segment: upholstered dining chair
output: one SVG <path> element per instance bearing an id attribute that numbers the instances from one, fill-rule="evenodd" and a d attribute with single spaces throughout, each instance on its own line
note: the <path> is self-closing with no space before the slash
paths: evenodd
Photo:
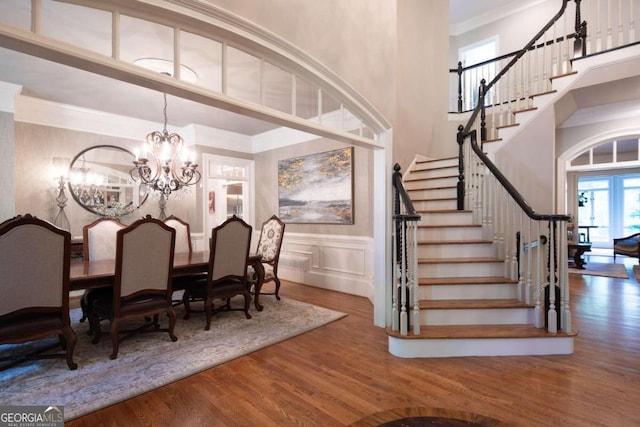
<path id="1" fill-rule="evenodd" d="M 192 244 L 189 223 L 173 215 L 172 215 L 164 219 L 164 223 L 168 225 L 176 230 L 176 236 L 175 253 L 192 253 Z M 188 274 L 176 276 L 174 275 L 172 283 L 173 293 L 174 291 L 173 303 L 174 307 L 182 304 L 182 295 L 180 295 L 179 291 L 183 291 L 186 283 L 192 282 L 206 278 L 206 274 L 204 272 L 199 274 Z"/>
<path id="2" fill-rule="evenodd" d="M 31 215 L 27 214 L 3 222 L 0 227 L 0 344 L 15 344 L 44 339 L 50 336 L 58 336 L 60 346 L 65 352 L 54 356 L 65 357 L 69 369 L 74 370 L 78 365 L 72 360 L 77 338 L 70 324 L 69 309 L 69 282 L 71 243 L 70 233 Z M 26 358 L 52 357 L 52 355 L 32 354 Z M 8 366 L 15 366 L 15 361 Z"/>
<path id="3" fill-rule="evenodd" d="M 111 321 L 110 334 L 113 347 L 111 359 L 117 358 L 120 342 L 134 333 L 152 331 L 168 332 L 171 340 L 175 342 L 177 338 L 173 333 L 177 315 L 171 303 L 172 290 L 171 285 L 176 230 L 149 215 L 125 228 L 117 231 L 115 275 L 113 293 L 111 297 L 103 296 L 93 301 L 93 306 L 89 316 L 89 320 L 95 332 L 93 342 L 97 343 L 101 337 L 100 320 L 107 318 Z M 153 321 L 145 321 L 141 327 L 132 330 L 121 329 L 125 321 L 153 317 Z M 159 318 L 160 313 L 166 313 L 170 319 L 168 328 L 160 329 Z"/>
<path id="4" fill-rule="evenodd" d="M 83 227 L 83 255 L 85 260 L 92 261 L 107 259 L 115 259 L 116 253 L 116 233 L 127 226 L 116 219 L 107 217 L 101 217 Z M 80 323 L 87 319 L 92 306 L 92 301 L 100 296 L 111 295 L 112 288 L 101 288 L 99 289 L 90 289 L 85 291 L 80 302 L 83 315 L 80 320 Z M 93 329 L 89 326 L 89 335 Z"/>
<path id="5" fill-rule="evenodd" d="M 206 323 L 205 330 L 209 330 L 214 309 L 214 301 L 219 299 L 227 301 L 220 309 L 229 310 L 240 310 L 244 311 L 246 318 L 250 319 L 249 309 L 251 298 L 246 278 L 252 227 L 246 223 L 239 217 L 233 216 L 212 230 L 207 279 L 185 285 L 183 299 L 186 312 L 184 318 L 189 319 L 191 312 L 191 302 L 198 300 L 204 302 L 204 310 L 206 314 Z M 230 298 L 241 294 L 244 298 L 244 308 L 240 309 L 230 308 Z"/>
<path id="6" fill-rule="evenodd" d="M 284 235 L 285 225 L 276 215 L 273 215 L 262 224 L 261 232 L 257 246 L 256 253 L 262 256 L 262 263 L 264 270 L 264 277 L 263 284 L 269 282 L 275 282 L 275 288 L 274 292 L 264 292 L 260 291 L 260 295 L 275 295 L 277 300 L 280 300 L 279 291 L 281 283 L 277 274 L 279 257 Z M 253 267 L 249 266 L 247 272 L 248 281 L 253 287 L 257 280 L 257 275 Z"/>

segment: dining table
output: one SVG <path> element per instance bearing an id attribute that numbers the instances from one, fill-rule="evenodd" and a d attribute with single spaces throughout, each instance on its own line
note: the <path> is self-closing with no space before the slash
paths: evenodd
<path id="1" fill-rule="evenodd" d="M 112 286 L 115 276 L 115 259 L 101 259 L 103 260 L 90 261 L 86 260 L 73 262 L 70 265 L 70 291 L 81 290 Z M 173 275 L 178 276 L 208 272 L 209 256 L 209 250 L 199 251 L 176 253 L 174 254 Z M 258 311 L 262 311 L 263 307 L 259 301 L 260 292 L 264 279 L 264 268 L 262 264 L 262 257 L 258 254 L 250 254 L 247 261 L 254 269 L 257 275 L 257 279 L 254 290 L 254 303 L 255 307 Z"/>

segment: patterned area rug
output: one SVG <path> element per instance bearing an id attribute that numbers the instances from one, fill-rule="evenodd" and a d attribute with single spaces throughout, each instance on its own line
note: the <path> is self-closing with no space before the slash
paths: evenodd
<path id="1" fill-rule="evenodd" d="M 624 264 L 610 263 L 599 263 L 590 261 L 585 265 L 585 269 L 582 270 L 573 268 L 569 268 L 569 273 L 574 274 L 588 275 L 608 277 L 628 279 L 629 277 L 628 273 Z"/>
<path id="2" fill-rule="evenodd" d="M 346 316 L 346 314 L 285 298 L 279 301 L 272 297 L 260 298 L 265 310 L 261 312 L 251 310 L 252 319 L 246 319 L 242 311 L 223 312 L 213 317 L 211 329 L 206 332 L 204 313 L 194 313 L 189 320 L 182 320 L 183 311 L 182 306 L 176 308 L 178 319 L 175 330 L 178 342 L 171 342 L 167 333 L 139 334 L 121 343 L 117 360 L 110 360 L 111 342 L 108 332 L 108 321 L 102 322 L 103 335 L 100 342 L 94 346 L 87 334 L 88 324 L 78 322 L 81 314 L 79 309 L 71 310 L 72 325 L 78 337 L 73 359 L 79 364 L 77 371 L 70 371 L 63 359 L 49 359 L 29 361 L 0 373 L 0 402 L 4 405 L 54 405 L 63 406 L 66 421 L 135 396 L 311 330 Z M 0 355 L 4 356 L 25 346 L 1 345 Z M 166 325 L 166 317 L 161 316 L 161 325 Z M 39 341 L 36 345 L 40 348 L 43 342 Z"/>

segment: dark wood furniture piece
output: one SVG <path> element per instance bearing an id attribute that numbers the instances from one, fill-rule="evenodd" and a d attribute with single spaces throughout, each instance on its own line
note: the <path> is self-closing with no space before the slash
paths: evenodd
<path id="1" fill-rule="evenodd" d="M 102 217 L 83 227 L 83 260 L 94 261 L 104 259 L 115 259 L 116 255 L 116 234 L 119 230 L 124 229 L 126 225 L 115 219 L 106 217 Z M 83 315 L 79 321 L 82 322 L 89 317 L 94 299 L 112 296 L 112 288 L 104 288 L 97 290 L 85 290 L 80 302 Z M 92 335 L 93 329 L 90 325 L 88 333 Z"/>
<path id="2" fill-rule="evenodd" d="M 279 291 L 281 283 L 277 273 L 279 257 L 284 235 L 285 225 L 276 215 L 273 215 L 262 224 L 261 232 L 255 253 L 261 255 L 264 272 L 264 279 L 261 283 L 275 282 L 275 292 L 262 292 L 263 295 L 275 295 L 277 300 L 280 300 Z M 249 284 L 253 285 L 258 279 L 255 269 L 249 265 L 248 274 Z"/>
<path id="3" fill-rule="evenodd" d="M 221 310 L 214 307 L 214 300 L 225 300 L 222 310 L 236 310 L 230 306 L 230 298 L 241 294 L 244 298 L 244 305 L 243 309 L 246 319 L 252 319 L 249 310 L 251 296 L 247 279 L 247 271 L 252 228 L 239 217 L 233 216 L 212 230 L 210 253 L 208 267 L 207 278 L 193 283 L 186 284 L 183 299 L 186 311 L 185 320 L 190 317 L 192 301 L 203 301 L 206 318 L 205 330 L 209 330 L 213 312 Z"/>
<path id="4" fill-rule="evenodd" d="M 117 232 L 115 268 L 115 277 L 112 295 L 106 295 L 94 300 L 89 319 L 95 335 L 92 342 L 97 343 L 101 337 L 100 320 L 106 318 L 111 322 L 110 333 L 113 349 L 110 359 L 117 359 L 120 342 L 131 334 L 139 332 L 167 332 L 173 342 L 178 341 L 173 331 L 176 323 L 176 314 L 172 304 L 172 290 L 171 285 L 176 231 L 161 221 L 148 216 Z M 152 318 L 153 321 L 146 322 L 143 326 L 132 331 L 122 329 L 124 322 L 131 319 Z M 160 328 L 159 317 L 161 313 L 166 313 L 169 318 L 169 328 Z"/>
<path id="5" fill-rule="evenodd" d="M 637 233 L 621 238 L 613 238 L 613 245 L 614 263 L 615 261 L 616 255 L 622 255 L 636 258 L 640 261 L 640 233 Z"/>
<path id="6" fill-rule="evenodd" d="M 111 286 L 113 282 L 115 274 L 115 260 L 104 259 L 106 260 L 90 261 L 87 260 L 80 262 L 71 263 L 70 270 L 70 290 L 79 290 L 92 289 Z M 208 272 L 209 250 L 206 251 L 195 251 L 191 253 L 174 253 L 173 276 Z M 261 256 L 253 254 L 249 256 L 248 261 L 258 272 L 258 281 L 256 284 L 257 291 L 254 296 L 254 307 L 261 312 L 263 308 L 259 301 L 260 289 L 261 289 L 264 272 L 261 261 Z"/>
<path id="7" fill-rule="evenodd" d="M 599 227 L 595 225 L 578 225 L 578 230 L 585 229 L 587 233 L 579 233 L 579 243 L 591 243 L 590 238 L 590 229 L 597 228 Z"/>
<path id="8" fill-rule="evenodd" d="M 13 361 L 3 368 L 14 366 L 29 358 L 64 357 L 70 370 L 77 369 L 77 364 L 72 360 L 77 338 L 71 326 L 69 312 L 70 233 L 60 229 L 47 222 L 27 214 L 3 222 L 0 227 L 0 288 L 2 297 L 0 299 L 0 344 L 14 344 L 43 339 L 52 336 L 59 336 L 59 346 L 64 350 L 64 354 L 44 355 L 41 349 L 35 353 Z"/>
<path id="9" fill-rule="evenodd" d="M 173 215 L 171 215 L 163 220 L 165 224 L 175 229 L 176 231 L 176 236 L 175 253 L 192 253 L 192 243 L 189 223 Z M 172 289 L 174 293 L 178 291 L 183 291 L 186 284 L 199 280 L 206 279 L 206 273 L 196 273 L 194 274 L 174 274 L 172 285 Z M 182 295 L 178 294 L 173 299 L 173 303 L 174 307 L 183 303 Z"/>
<path id="10" fill-rule="evenodd" d="M 591 252 L 591 243 L 568 243 L 568 256 L 570 261 L 572 259 L 576 269 L 585 269 L 584 264 L 586 264 L 583 257 L 582 257 L 585 252 Z"/>

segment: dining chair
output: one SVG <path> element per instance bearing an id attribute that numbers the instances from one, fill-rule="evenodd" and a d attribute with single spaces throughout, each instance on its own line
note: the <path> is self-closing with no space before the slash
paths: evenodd
<path id="1" fill-rule="evenodd" d="M 115 259 L 116 253 L 116 233 L 127 226 L 115 218 L 101 217 L 83 227 L 83 255 L 85 260 L 90 261 L 94 261 L 106 259 Z M 108 295 L 110 296 L 112 292 L 112 287 L 85 290 L 81 299 L 80 303 L 83 314 L 79 322 L 83 322 L 87 319 L 92 307 L 92 303 L 94 299 Z M 93 331 L 90 325 L 88 332 L 91 335 Z"/>
<path id="2" fill-rule="evenodd" d="M 284 235 L 285 225 L 276 215 L 273 215 L 262 224 L 260 236 L 257 246 L 256 253 L 262 256 L 262 263 L 264 270 L 264 278 L 262 284 L 269 282 L 275 282 L 275 288 L 274 292 L 264 292 L 260 291 L 260 295 L 275 295 L 277 300 L 280 300 L 279 291 L 281 283 L 277 274 L 279 257 Z M 251 286 L 255 286 L 257 279 L 257 275 L 255 269 L 250 265 L 247 270 L 248 280 Z M 258 291 L 254 289 L 254 292 Z"/>
<path id="3" fill-rule="evenodd" d="M 192 253 L 192 244 L 190 232 L 190 227 L 189 223 L 173 215 L 172 215 L 164 219 L 164 223 L 168 225 L 176 230 L 176 236 L 175 253 Z M 184 291 L 184 284 L 206 278 L 205 272 L 196 274 L 174 275 L 172 282 L 172 288 L 174 293 L 173 302 L 174 307 L 182 304 L 182 295 L 180 295 L 180 291 Z"/>
<path id="4" fill-rule="evenodd" d="M 110 333 L 113 349 L 110 359 L 117 359 L 120 342 L 138 332 L 167 332 L 174 343 L 178 339 L 174 334 L 176 315 L 171 302 L 172 291 L 171 284 L 176 230 L 148 215 L 117 232 L 114 287 L 111 297 L 103 296 L 93 301 L 93 308 L 89 315 L 89 320 L 95 332 L 93 342 L 97 343 L 101 337 L 100 319 L 110 319 Z M 122 328 L 129 320 L 151 318 L 133 331 Z M 166 313 L 169 318 L 168 328 L 160 328 L 159 317 L 160 313 Z"/>
<path id="5" fill-rule="evenodd" d="M 244 311 L 246 319 L 250 319 L 249 309 L 251 298 L 246 278 L 252 227 L 234 215 L 212 230 L 208 270 L 206 279 L 191 283 L 186 285 L 183 297 L 186 313 L 184 318 L 189 319 L 191 312 L 191 302 L 196 301 L 203 301 L 206 315 L 206 323 L 205 330 L 209 330 L 213 312 L 222 311 L 239 310 Z M 244 298 L 244 307 L 240 309 L 231 307 L 230 299 L 241 294 Z M 219 309 L 215 309 L 213 301 L 220 299 L 227 302 Z"/>
<path id="6" fill-rule="evenodd" d="M 0 226 L 0 290 L 0 344 L 15 344 L 44 339 L 50 336 L 57 336 L 59 340 L 58 346 L 64 350 L 64 354 L 45 355 L 41 349 L 35 353 L 14 360 L 3 368 L 14 366 L 25 359 L 51 357 L 64 357 L 70 370 L 77 369 L 77 364 L 72 360 L 77 338 L 70 324 L 69 307 L 69 280 L 71 245 L 71 234 L 29 214 L 25 214 L 3 222 Z"/>

